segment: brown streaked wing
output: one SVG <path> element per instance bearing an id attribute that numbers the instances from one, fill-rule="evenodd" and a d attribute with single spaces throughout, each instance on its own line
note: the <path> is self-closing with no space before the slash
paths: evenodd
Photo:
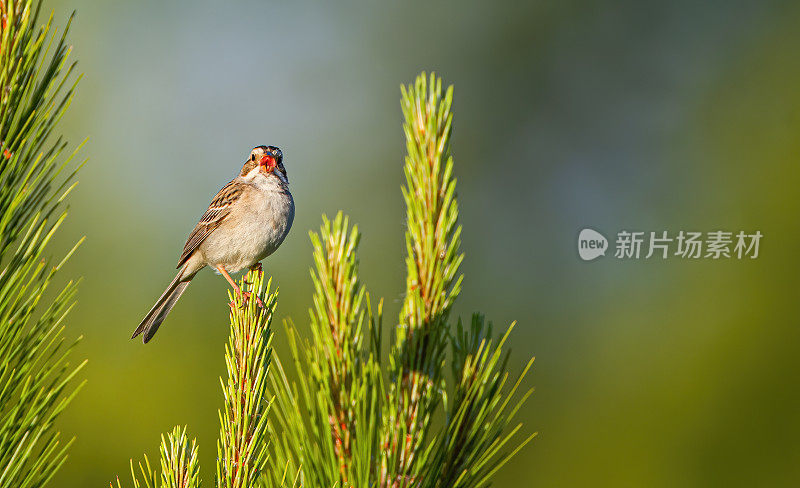
<path id="1" fill-rule="evenodd" d="M 179 260 L 177 268 L 179 268 L 188 260 L 191 255 L 210 234 L 220 225 L 230 212 L 231 205 L 238 199 L 244 189 L 244 185 L 235 181 L 230 182 L 221 189 L 214 198 L 206 211 L 190 234 L 186 242 Z"/>

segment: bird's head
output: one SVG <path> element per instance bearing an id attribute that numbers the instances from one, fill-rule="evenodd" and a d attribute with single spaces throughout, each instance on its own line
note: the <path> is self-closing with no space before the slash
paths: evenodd
<path id="1" fill-rule="evenodd" d="M 286 183 L 288 183 L 287 173 L 283 165 L 283 161 L 282 151 L 278 148 L 274 146 L 262 146 L 254 147 L 249 158 L 242 170 L 242 176 L 246 175 L 253 169 L 258 167 L 260 172 L 267 176 L 271 174 L 276 176 Z"/>

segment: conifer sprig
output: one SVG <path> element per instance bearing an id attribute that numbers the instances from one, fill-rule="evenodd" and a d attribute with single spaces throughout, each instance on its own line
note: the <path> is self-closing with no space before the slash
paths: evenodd
<path id="1" fill-rule="evenodd" d="M 459 251 L 461 227 L 457 225 L 458 211 L 453 173 L 453 159 L 450 153 L 452 86 L 443 93 L 441 80 L 431 74 L 429 80 L 424 73 L 411 85 L 402 88 L 401 105 L 405 119 L 404 128 L 407 152 L 404 169 L 407 184 L 401 189 L 407 208 L 405 237 L 407 278 L 405 295 L 390 359 L 393 383 L 390 389 L 390 398 L 385 410 L 381 475 L 381 486 L 407 486 L 415 483 L 423 460 L 418 459 L 429 429 L 431 416 L 439 400 L 438 390 L 444 390 L 443 371 L 450 309 L 460 290 L 461 280 L 459 268 L 464 256 Z"/>
<path id="2" fill-rule="evenodd" d="M 402 88 L 401 105 L 405 119 L 404 126 L 407 153 L 404 170 L 407 185 L 401 188 L 406 205 L 406 262 L 407 274 L 406 293 L 400 318 L 401 332 L 397 339 L 401 341 L 421 329 L 430 328 L 439 317 L 448 313 L 460 291 L 461 277 L 458 271 L 464 256 L 459 251 L 461 227 L 457 225 L 458 209 L 455 193 L 456 180 L 453 176 L 453 158 L 450 151 L 453 86 L 449 86 L 443 94 L 441 80 L 431 73 L 429 82 L 424 73 L 411 85 Z"/>
<path id="3" fill-rule="evenodd" d="M 277 290 L 271 293 L 271 280 L 264 286 L 263 272 L 251 271 L 241 279 L 239 286 L 248 298 L 244 301 L 239 295 L 229 291 L 230 323 L 230 334 L 225 350 L 227 379 L 220 378 L 225 406 L 219 411 L 220 423 L 220 437 L 218 441 L 216 480 L 215 486 L 222 488 L 251 488 L 257 486 L 266 466 L 269 439 L 267 424 L 271 401 L 267 393 L 268 378 L 272 353 L 271 342 L 272 338 L 271 323 L 277 302 Z M 175 427 L 161 442 L 161 471 L 158 475 L 151 467 L 147 456 L 138 465 L 138 474 L 131 460 L 131 475 L 133 488 L 199 488 L 201 484 L 196 440 L 188 441 L 185 428 Z M 257 296 L 265 304 L 263 309 L 258 303 Z M 115 486 L 123 488 L 118 477 Z"/>
<path id="4" fill-rule="evenodd" d="M 311 232 L 315 268 L 310 272 L 314 285 L 313 308 L 309 310 L 311 321 L 311 341 L 302 341 L 293 325 L 287 325 L 292 357 L 298 377 L 297 383 L 290 383 L 278 360 L 273 383 L 277 395 L 275 422 L 281 440 L 274 446 L 272 477 L 268 486 L 278 486 L 280 473 L 287 469 L 291 472 L 301 470 L 303 486 L 333 486 L 340 483 L 350 486 L 370 486 L 375 476 L 374 466 L 370 461 L 377 448 L 379 391 L 382 387 L 377 351 L 381 333 L 371 312 L 365 290 L 358 280 L 358 262 L 356 254 L 360 236 L 356 226 L 349 228 L 348 218 L 339 213 L 332 222 L 323 216 L 323 224 L 319 233 Z"/>
<path id="5" fill-rule="evenodd" d="M 200 486 L 200 481 L 197 445 L 194 439 L 189 443 L 186 434 L 186 428 L 175 427 L 172 432 L 168 434 L 166 440 L 162 434 L 161 451 L 162 487 L 167 488 L 195 488 Z"/>
<path id="6" fill-rule="evenodd" d="M 226 349 L 227 380 L 222 385 L 225 403 L 220 415 L 220 436 L 218 441 L 217 486 L 225 488 L 249 488 L 253 486 L 266 467 L 268 438 L 267 427 L 270 402 L 267 395 L 268 373 L 272 353 L 271 342 L 272 338 L 271 323 L 277 301 L 277 292 L 270 293 L 271 279 L 266 286 L 263 310 L 255 298 L 251 298 L 243 305 L 241 297 L 230 290 L 231 304 L 231 332 Z M 254 297 L 262 295 L 263 273 L 255 271 L 247 275 L 249 286 L 244 282 L 241 288 Z"/>
<path id="7" fill-rule="evenodd" d="M 452 375 L 456 382 L 452 400 L 444 399 L 445 425 L 443 434 L 438 436 L 434 443 L 421 476 L 420 487 L 459 488 L 487 486 L 492 475 L 515 454 L 536 436 L 535 432 L 517 444 L 508 452 L 503 451 L 521 428 L 521 424 L 512 426 L 512 421 L 516 413 L 534 390 L 530 389 L 522 395 L 509 410 L 509 405 L 533 362 L 532 358 L 512 386 L 505 391 L 509 375 L 507 371 L 508 353 L 503 354 L 503 349 L 514 325 L 510 326 L 495 346 L 491 324 L 487 324 L 482 314 L 473 314 L 470 328 L 465 328 L 459 319 L 456 333 L 451 339 Z"/>
<path id="8" fill-rule="evenodd" d="M 47 247 L 66 217 L 65 199 L 74 185 L 74 175 L 80 165 L 71 165 L 72 156 L 64 156 L 65 143 L 59 139 L 54 142 L 50 140 L 57 123 L 70 104 L 77 79 L 72 73 L 75 64 L 68 64 L 69 48 L 66 44 L 66 28 L 61 35 L 56 35 L 51 16 L 43 26 L 39 24 L 40 2 L 8 0 L 0 3 L 0 486 L 30 488 L 46 486 L 64 461 L 71 441 L 63 441 L 53 424 L 83 384 L 75 385 L 76 375 L 86 362 L 71 365 L 70 354 L 75 344 L 64 337 L 64 319 L 73 306 L 77 284 L 70 281 L 45 304 L 45 295 L 58 272 L 77 246 L 56 262 L 47 255 Z"/>
<path id="9" fill-rule="evenodd" d="M 146 455 L 144 457 L 144 463 L 140 462 L 138 466 L 142 482 L 138 479 L 132 460 L 130 464 L 133 488 L 199 488 L 200 482 L 198 456 L 196 440 L 189 442 L 186 433 L 186 428 L 176 426 L 171 433 L 167 434 L 166 438 L 162 434 L 160 447 L 161 463 L 161 479 L 153 470 Z M 118 477 L 116 483 L 118 488 L 123 488 Z M 114 484 L 110 483 L 111 488 L 114 488 Z"/>
<path id="10" fill-rule="evenodd" d="M 348 236 L 348 218 L 339 213 L 333 223 L 323 216 L 322 238 L 318 233 L 310 232 L 316 271 L 311 273 L 315 291 L 313 298 L 314 308 L 310 311 L 312 339 L 324 356 L 325 361 L 314 365 L 320 368 L 318 380 L 325 383 L 330 390 L 330 409 L 327 420 L 332 433 L 335 454 L 339 464 L 340 475 L 346 480 L 349 470 L 353 439 L 354 406 L 351 402 L 351 388 L 357 380 L 361 364 L 361 349 L 363 342 L 361 330 L 364 320 L 363 302 L 365 291 L 358 281 L 355 251 L 360 236 L 355 225 Z"/>

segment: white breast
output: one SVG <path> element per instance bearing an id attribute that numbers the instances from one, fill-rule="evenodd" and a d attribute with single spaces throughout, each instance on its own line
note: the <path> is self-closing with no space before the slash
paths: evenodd
<path id="1" fill-rule="evenodd" d="M 294 202 L 286 186 L 275 176 L 266 176 L 255 170 L 241 179 L 249 185 L 247 192 L 243 192 L 231 213 L 216 230 L 211 233 L 201 247 L 207 263 L 212 266 L 222 265 L 231 273 L 254 265 L 276 251 L 290 230 L 294 215 Z"/>

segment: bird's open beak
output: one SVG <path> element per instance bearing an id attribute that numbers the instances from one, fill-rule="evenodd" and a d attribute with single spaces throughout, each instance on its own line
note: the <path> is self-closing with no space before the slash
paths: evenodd
<path id="1" fill-rule="evenodd" d="M 265 168 L 265 172 L 272 172 L 276 166 L 276 161 L 274 157 L 269 154 L 265 154 L 259 161 L 259 165 Z"/>

